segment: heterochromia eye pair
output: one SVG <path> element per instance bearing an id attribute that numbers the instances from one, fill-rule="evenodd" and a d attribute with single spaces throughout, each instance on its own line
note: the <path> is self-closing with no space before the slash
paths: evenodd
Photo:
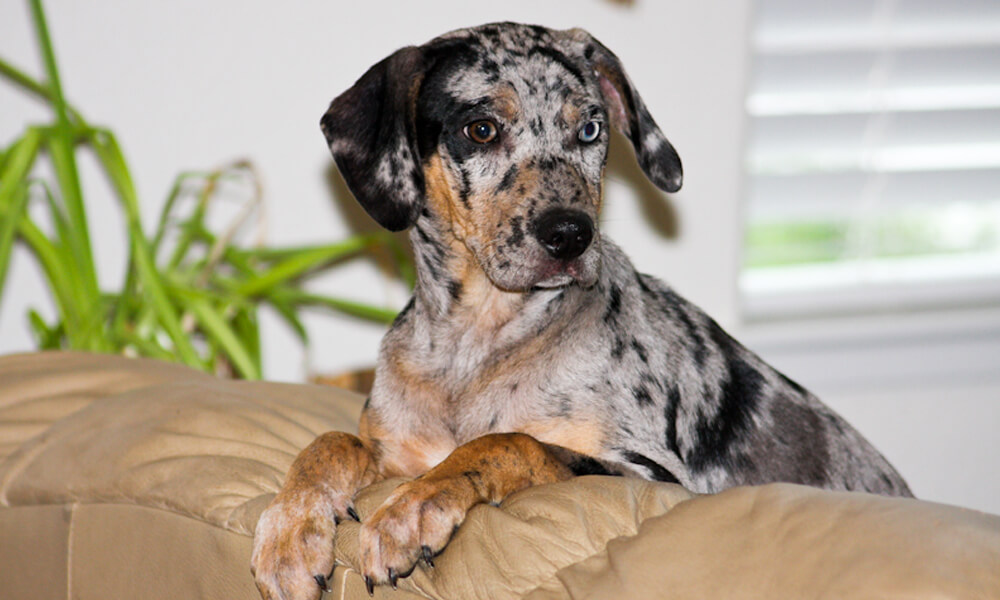
<path id="1" fill-rule="evenodd" d="M 498 127 L 492 121 L 486 120 L 480 120 L 465 126 L 463 132 L 471 141 L 481 144 L 485 144 L 493 141 L 498 136 Z M 599 136 L 601 129 L 601 124 L 597 121 L 589 121 L 582 126 L 578 133 L 578 139 L 585 143 L 590 143 L 596 140 Z"/>

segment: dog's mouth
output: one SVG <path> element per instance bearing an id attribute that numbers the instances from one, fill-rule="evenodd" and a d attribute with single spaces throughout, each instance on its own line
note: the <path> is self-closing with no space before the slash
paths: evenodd
<path id="1" fill-rule="evenodd" d="M 600 236 L 596 228 L 591 227 L 586 234 L 586 240 L 571 250 L 553 249 L 556 244 L 552 237 L 541 239 L 536 235 L 524 237 L 524 243 L 515 251 L 511 251 L 511 247 L 498 243 L 482 244 L 479 237 L 466 237 L 466 244 L 482 270 L 494 286 L 507 292 L 525 292 L 535 289 L 555 289 L 572 285 L 577 285 L 586 288 L 595 284 L 599 276 L 601 259 Z"/>
<path id="2" fill-rule="evenodd" d="M 597 257 L 598 253 L 594 252 L 589 252 L 576 259 L 568 261 L 552 260 L 546 260 L 542 267 L 538 269 L 538 279 L 532 287 L 539 289 L 553 289 L 575 284 L 585 287 L 589 287 L 595 283 L 598 275 L 599 261 L 593 261 L 590 257 Z"/>
<path id="3" fill-rule="evenodd" d="M 575 285 L 586 288 L 596 284 L 600 271 L 600 253 L 598 240 L 594 240 L 590 247 L 581 255 L 570 260 L 555 259 L 540 251 L 530 252 L 515 266 L 504 260 L 498 262 L 489 260 L 481 262 L 482 268 L 495 287 L 512 292 L 525 292 L 537 289 L 555 289 Z"/>
<path id="4" fill-rule="evenodd" d="M 535 281 L 533 287 L 540 288 L 556 288 L 576 283 L 586 287 L 595 283 L 598 271 L 600 254 L 597 249 L 599 236 L 593 218 L 581 210 L 562 207 L 555 207 L 543 213 L 533 221 L 530 227 L 531 237 L 541 252 L 533 256 Z"/>

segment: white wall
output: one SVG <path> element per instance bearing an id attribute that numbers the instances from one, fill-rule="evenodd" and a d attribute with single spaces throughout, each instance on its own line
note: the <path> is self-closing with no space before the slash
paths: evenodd
<path id="1" fill-rule="evenodd" d="M 639 1 L 630 6 L 608 0 L 475 2 L 464 0 L 334 2 L 313 0 L 290 3 L 237 0 L 146 2 L 52 0 L 46 3 L 67 95 L 92 122 L 106 124 L 117 132 L 133 168 L 148 224 L 155 218 L 172 179 L 182 170 L 211 168 L 243 157 L 253 160 L 264 177 L 268 204 L 268 239 L 275 244 L 332 241 L 351 233 L 345 214 L 356 224 L 371 226 L 337 180 L 317 122 L 331 99 L 353 83 L 369 66 L 402 45 L 421 43 L 447 30 L 497 20 L 535 22 L 558 28 L 583 26 L 618 53 L 661 127 L 679 150 L 685 166 L 685 189 L 670 198 L 643 181 L 629 151 L 619 144 L 613 155 L 607 192 L 606 231 L 626 247 L 640 269 L 664 277 L 727 324 L 736 323 L 736 274 L 739 244 L 738 193 L 741 161 L 742 106 L 748 1 Z M 269 378 L 300 380 L 307 370 L 326 372 L 373 363 L 382 328 L 347 319 L 316 314 L 308 318 L 314 341 L 311 357 L 304 357 L 281 324 L 267 320 L 265 369 Z M 0 315 L 0 353 L 32 348 L 24 316 L 26 304 L 36 305 L 45 297 L 30 261 L 21 253 L 15 259 Z M 123 265 L 122 225 L 117 208 L 100 202 L 89 208 L 103 286 L 118 286 Z M 41 71 L 32 40 L 25 1 L 0 3 L 0 55 L 37 74 Z M 406 291 L 386 285 L 371 266 L 361 264 L 337 271 L 318 285 L 341 294 L 402 307 Z M 45 114 L 5 88 L 0 90 L 0 141 L 6 142 L 21 131 L 26 118 Z M 87 186 L 101 194 L 101 180 L 90 176 Z"/>

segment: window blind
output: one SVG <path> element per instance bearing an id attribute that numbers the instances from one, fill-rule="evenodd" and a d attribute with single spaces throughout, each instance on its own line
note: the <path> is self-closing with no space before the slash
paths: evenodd
<path id="1" fill-rule="evenodd" d="M 921 284 L 931 286 L 961 278 L 963 284 L 1000 281 L 1000 3 L 996 0 L 839 0 L 835 2 L 805 2 L 801 0 L 759 0 L 754 24 L 752 80 L 747 99 L 750 132 L 747 151 L 747 227 L 741 288 L 751 308 L 763 298 L 817 292 L 829 303 L 831 291 L 843 290 L 863 298 L 863 290 Z"/>

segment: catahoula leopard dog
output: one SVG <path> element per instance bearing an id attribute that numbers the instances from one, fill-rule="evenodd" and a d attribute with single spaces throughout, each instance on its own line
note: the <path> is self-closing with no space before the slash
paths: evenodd
<path id="1" fill-rule="evenodd" d="M 363 520 L 360 535 L 362 573 L 368 585 L 395 584 L 422 560 L 430 567 L 472 505 L 497 502 L 525 487 L 598 472 L 680 483 L 695 492 L 712 493 L 732 486 L 780 481 L 891 495 L 911 495 L 905 481 L 868 441 L 819 400 L 731 338 L 714 321 L 659 280 L 636 271 L 622 251 L 596 228 L 611 127 L 625 133 L 646 176 L 666 193 L 681 188 L 681 160 L 651 116 L 616 56 L 587 32 L 502 23 L 451 32 L 420 46 L 402 48 L 369 69 L 353 86 L 334 100 L 320 122 L 336 162 L 355 198 L 378 223 L 393 231 L 409 228 L 418 274 L 413 296 L 382 341 L 374 386 L 361 418 L 359 436 L 328 432 L 302 451 L 256 529 L 252 564 L 258 587 L 266 599 L 316 598 L 334 564 L 332 537 L 340 519 L 360 519 L 351 499 L 361 487 L 390 476 L 413 477 Z"/>

